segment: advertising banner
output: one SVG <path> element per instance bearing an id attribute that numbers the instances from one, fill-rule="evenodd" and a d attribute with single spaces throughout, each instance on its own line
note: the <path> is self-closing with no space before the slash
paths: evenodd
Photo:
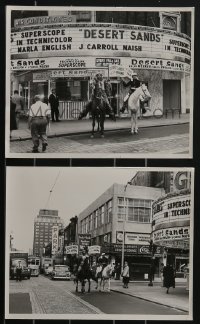
<path id="1" fill-rule="evenodd" d="M 88 249 L 88 253 L 89 255 L 100 254 L 101 251 L 101 247 L 97 245 L 93 245 L 95 246 L 89 246 Z"/>
<path id="2" fill-rule="evenodd" d="M 85 247 L 87 247 L 91 245 L 91 234 L 78 234 L 79 244 L 79 249 L 81 250 Z"/>
<path id="3" fill-rule="evenodd" d="M 72 245 L 68 246 L 65 246 L 65 254 L 78 254 L 78 246 L 76 245 Z"/>

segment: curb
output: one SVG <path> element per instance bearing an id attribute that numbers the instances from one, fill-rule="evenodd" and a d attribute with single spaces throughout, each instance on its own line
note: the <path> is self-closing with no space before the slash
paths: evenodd
<path id="1" fill-rule="evenodd" d="M 62 133 L 58 134 L 54 133 L 54 134 L 48 136 L 48 138 L 54 138 L 59 137 L 70 136 L 81 135 L 88 134 L 92 131 L 86 130 L 81 131 L 68 133 Z M 149 126 L 140 126 L 140 128 L 144 128 L 144 129 L 152 127 L 165 127 L 175 125 L 184 125 L 189 124 L 189 121 L 186 122 L 179 123 L 179 122 L 168 124 L 151 125 Z M 128 129 L 131 127 L 125 127 L 121 128 L 111 129 L 104 130 L 105 133 L 119 131 L 123 131 Z M 32 139 L 30 135 L 29 137 L 23 137 L 25 138 L 18 137 L 20 138 L 11 139 L 10 142 L 14 142 L 30 140 Z"/>
<path id="2" fill-rule="evenodd" d="M 181 311 L 187 313 L 189 313 L 189 311 L 181 308 L 179 307 L 167 305 L 160 302 L 155 301 L 151 300 L 150 300 L 147 298 L 132 294 L 128 292 L 123 292 L 118 290 L 112 289 L 111 290 L 111 291 L 122 294 L 131 296 L 132 297 L 140 299 L 146 301 L 159 305 L 174 309 L 175 310 Z"/>

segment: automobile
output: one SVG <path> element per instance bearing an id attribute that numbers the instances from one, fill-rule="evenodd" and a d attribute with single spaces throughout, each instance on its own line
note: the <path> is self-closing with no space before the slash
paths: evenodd
<path id="1" fill-rule="evenodd" d="M 50 275 L 52 280 L 56 279 L 60 279 L 69 280 L 71 279 L 71 275 L 69 267 L 66 265 L 55 265 L 53 268 L 53 270 Z"/>
<path id="2" fill-rule="evenodd" d="M 51 274 L 53 270 L 53 266 L 48 266 L 50 267 L 46 267 L 44 270 L 44 275 L 46 276 L 51 275 Z"/>

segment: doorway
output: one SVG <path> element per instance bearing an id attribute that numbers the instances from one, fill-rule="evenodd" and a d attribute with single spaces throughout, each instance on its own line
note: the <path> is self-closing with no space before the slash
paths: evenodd
<path id="1" fill-rule="evenodd" d="M 181 80 L 163 80 L 163 113 L 167 112 L 165 111 L 168 110 L 177 110 L 181 111 Z"/>

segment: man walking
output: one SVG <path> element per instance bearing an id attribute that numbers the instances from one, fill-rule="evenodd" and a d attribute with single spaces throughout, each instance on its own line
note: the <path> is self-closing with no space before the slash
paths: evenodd
<path id="1" fill-rule="evenodd" d="M 39 153 L 38 149 L 39 147 L 39 141 L 41 138 L 42 144 L 42 152 L 46 151 L 46 147 L 48 146 L 47 139 L 47 126 L 49 122 L 50 118 L 50 112 L 47 105 L 41 101 L 40 95 L 36 95 L 34 98 L 35 102 L 31 107 L 29 111 L 29 118 L 31 133 L 33 144 L 33 148 L 32 153 Z"/>
<path id="2" fill-rule="evenodd" d="M 59 104 L 59 99 L 57 95 L 56 96 L 56 92 L 55 89 L 52 89 L 52 92 L 50 96 L 49 97 L 49 101 L 51 109 L 51 114 L 52 122 L 58 121 L 57 122 L 61 121 L 59 119 L 59 108 L 58 110 Z"/>
<path id="3" fill-rule="evenodd" d="M 16 269 L 16 281 L 21 281 L 22 277 L 22 270 L 21 261 L 19 261 L 17 266 Z"/>

